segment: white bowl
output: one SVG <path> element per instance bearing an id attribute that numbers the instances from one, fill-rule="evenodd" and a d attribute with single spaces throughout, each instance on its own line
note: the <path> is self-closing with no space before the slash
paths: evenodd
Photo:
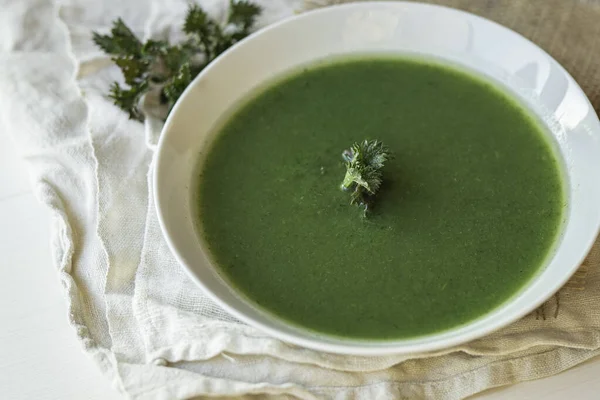
<path id="1" fill-rule="evenodd" d="M 516 33 L 488 20 L 463 12 L 443 7 L 413 3 L 369 2 L 330 7 L 301 15 L 261 30 L 223 54 L 202 72 L 187 89 L 172 111 L 163 130 L 155 160 L 154 192 L 160 224 L 172 252 L 194 281 L 218 304 L 234 316 L 285 341 L 323 351 L 365 355 L 426 352 L 462 343 L 480 337 L 504 326 L 529 313 L 558 290 L 576 270 L 585 257 L 598 233 L 600 222 L 600 125 L 594 109 L 576 82 L 555 60 L 535 45 Z M 384 342 L 344 340 L 301 330 L 260 311 L 238 296 L 223 280 L 209 261 L 196 235 L 192 215 L 190 188 L 199 155 L 223 118 L 253 89 L 298 66 L 336 55 L 372 52 L 391 54 L 417 53 L 456 63 L 485 75 L 502 84 L 518 96 L 548 124 L 563 157 L 569 185 L 567 219 L 555 254 L 539 274 L 519 293 L 503 305 L 478 319 L 461 327 L 423 337 Z"/>

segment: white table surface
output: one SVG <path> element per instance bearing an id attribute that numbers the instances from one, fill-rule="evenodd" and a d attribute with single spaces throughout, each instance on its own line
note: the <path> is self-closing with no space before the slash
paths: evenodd
<path id="1" fill-rule="evenodd" d="M 50 257 L 49 234 L 50 215 L 46 208 L 38 203 L 30 188 L 29 178 L 24 162 L 18 158 L 12 142 L 6 132 L 0 132 L 0 399 L 7 400 L 116 400 L 125 398 L 113 389 L 90 359 L 84 354 L 72 328 L 68 325 L 66 306 L 60 284 Z M 600 400 L 600 359 L 596 359 L 556 376 L 513 386 L 489 391 L 477 396 L 477 400 L 520 399 L 573 400 Z"/>

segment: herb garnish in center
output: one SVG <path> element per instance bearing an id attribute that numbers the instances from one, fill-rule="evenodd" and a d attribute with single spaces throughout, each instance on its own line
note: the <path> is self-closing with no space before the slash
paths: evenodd
<path id="1" fill-rule="evenodd" d="M 390 157 L 389 149 L 381 142 L 376 140 L 365 140 L 362 142 L 353 144 L 350 149 L 345 150 L 342 154 L 344 161 L 345 159 L 346 173 L 340 188 L 346 191 L 351 191 L 351 200 L 350 204 L 356 204 L 364 209 L 365 216 L 372 206 L 375 197 L 382 183 L 382 169 L 385 163 Z"/>

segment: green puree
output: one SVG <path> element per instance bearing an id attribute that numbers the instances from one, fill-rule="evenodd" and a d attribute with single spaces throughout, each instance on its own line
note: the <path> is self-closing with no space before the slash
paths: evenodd
<path id="1" fill-rule="evenodd" d="M 540 124 L 510 96 L 481 79 L 446 66 L 409 59 L 370 59 L 350 60 L 309 68 L 276 84 L 246 103 L 222 128 L 201 168 L 198 195 L 199 225 L 212 256 L 226 278 L 249 299 L 271 313 L 310 330 L 348 338 L 391 339 L 430 334 L 471 321 L 506 301 L 537 273 L 559 234 L 565 201 L 560 166 Z M 384 182 L 369 218 L 363 218 L 361 208 L 349 205 L 350 195 L 339 188 L 345 172 L 340 153 L 354 142 L 367 138 L 382 140 L 395 155 L 384 167 Z"/>

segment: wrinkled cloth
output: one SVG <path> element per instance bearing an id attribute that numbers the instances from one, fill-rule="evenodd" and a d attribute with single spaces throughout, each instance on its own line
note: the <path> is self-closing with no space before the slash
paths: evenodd
<path id="1" fill-rule="evenodd" d="M 154 206 L 151 173 L 155 146 L 163 124 L 153 118 L 144 124 L 131 120 L 106 97 L 111 81 L 123 81 L 119 71 L 91 41 L 91 31 L 107 33 L 113 20 L 120 16 L 142 38 L 178 39 L 188 2 L 183 0 L 163 1 L 1 0 L 0 25 L 0 127 L 9 132 L 30 169 L 35 195 L 53 212 L 52 235 L 53 261 L 66 295 L 70 321 L 86 351 L 118 389 L 132 399 L 180 399 L 198 396 L 238 397 L 260 393 L 261 398 L 342 399 L 460 399 L 489 388 L 552 375 L 600 354 L 600 242 L 596 244 L 575 277 L 540 310 L 487 337 L 454 348 L 417 356 L 357 357 L 323 353 L 287 344 L 234 319 L 212 302 L 187 276 L 171 254 L 160 231 Z M 595 105 L 600 107 L 599 33 L 600 5 L 597 1 L 527 0 L 495 1 L 449 0 L 435 2 L 456 7 L 502 22 L 542 46 L 574 75 Z M 264 12 L 258 24 L 264 26 L 310 8 L 340 1 L 263 0 Z M 224 15 L 227 0 L 200 1 L 213 16 Z"/>

